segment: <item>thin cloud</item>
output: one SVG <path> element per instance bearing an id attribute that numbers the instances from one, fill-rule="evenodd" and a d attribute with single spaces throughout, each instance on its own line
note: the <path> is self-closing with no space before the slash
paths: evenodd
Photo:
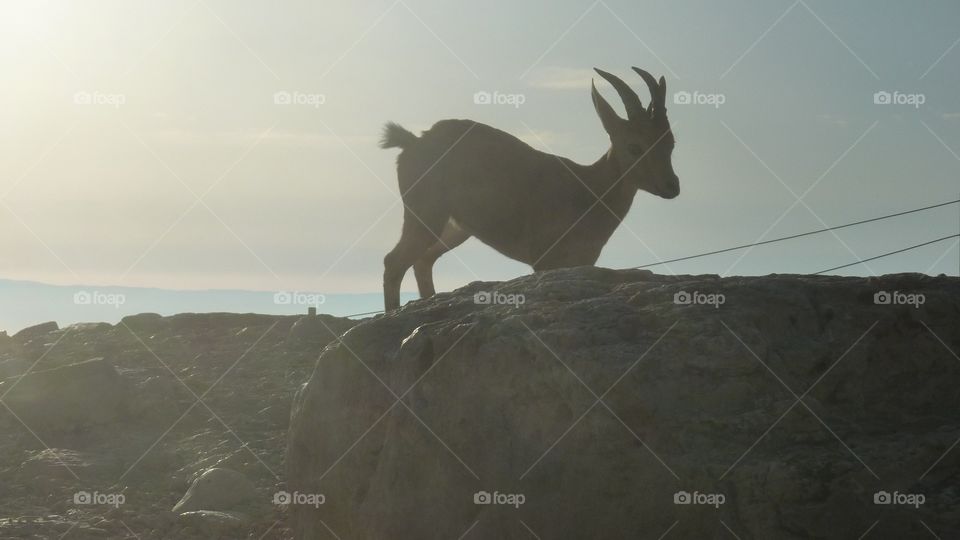
<path id="1" fill-rule="evenodd" d="M 195 145 L 248 146 L 263 134 L 257 129 L 226 131 L 208 131 L 173 129 L 152 131 L 148 136 L 152 139 L 160 142 L 172 144 Z M 305 147 L 328 148 L 333 147 L 342 148 L 343 143 L 353 146 L 375 145 L 379 135 L 342 135 L 338 137 L 328 133 L 321 133 L 286 131 L 273 130 L 264 137 L 261 144 L 271 144 L 298 147 Z"/>
<path id="2" fill-rule="evenodd" d="M 536 129 L 532 132 L 528 130 L 516 134 L 517 138 L 537 149 L 547 152 L 551 152 L 551 149 L 558 145 L 566 144 L 570 139 L 569 133 L 550 130 L 544 130 Z"/>
<path id="3" fill-rule="evenodd" d="M 590 89 L 591 80 L 595 73 L 590 69 L 578 68 L 548 67 L 537 70 L 530 78 L 529 84 L 531 87 L 554 90 L 565 90 Z"/>

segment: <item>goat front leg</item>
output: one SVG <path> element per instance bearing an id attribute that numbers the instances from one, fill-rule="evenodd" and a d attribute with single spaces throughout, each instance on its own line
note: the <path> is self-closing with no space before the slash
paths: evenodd
<path id="1" fill-rule="evenodd" d="M 400 301 L 400 287 L 405 270 L 400 270 L 393 250 L 384 257 L 383 289 L 384 301 L 384 311 L 388 312 L 399 307 Z"/>

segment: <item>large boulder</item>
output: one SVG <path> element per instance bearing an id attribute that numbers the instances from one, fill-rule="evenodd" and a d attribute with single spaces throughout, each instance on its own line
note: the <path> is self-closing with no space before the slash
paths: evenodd
<path id="1" fill-rule="evenodd" d="M 112 364 L 102 358 L 94 358 L 86 361 L 45 370 L 28 372 L 24 375 L 0 380 L 0 392 L 6 405 L 15 413 L 18 420 L 41 435 L 58 436 L 68 433 L 81 434 L 87 429 L 117 422 L 129 418 L 133 396 L 132 383 L 120 375 Z"/>
<path id="2" fill-rule="evenodd" d="M 139 313 L 141 314 L 130 315 L 123 317 L 117 326 L 121 327 L 134 332 L 152 332 L 162 330 L 165 326 L 167 319 L 156 313 Z"/>
<path id="3" fill-rule="evenodd" d="M 959 452 L 949 452 L 960 436 L 960 280 L 901 274 L 876 279 L 777 275 L 764 277 L 658 276 L 647 272 L 576 268 L 537 274 L 502 284 L 475 284 L 361 323 L 324 351 L 313 374 L 294 399 L 287 458 L 291 524 L 297 538 L 399 538 L 524 538 L 656 538 L 667 533 L 676 538 L 857 538 L 869 531 L 874 538 L 923 537 L 927 526 L 943 538 L 960 536 Z"/>
<path id="4" fill-rule="evenodd" d="M 54 320 L 22 329 L 13 336 L 16 340 L 27 341 L 44 336 L 59 329 L 58 325 Z"/>

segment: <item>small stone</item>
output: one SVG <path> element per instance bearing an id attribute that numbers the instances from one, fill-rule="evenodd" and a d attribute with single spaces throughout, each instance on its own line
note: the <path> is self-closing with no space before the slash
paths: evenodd
<path id="1" fill-rule="evenodd" d="M 229 469 L 221 468 L 212 468 L 203 472 L 193 483 L 182 498 L 172 509 L 173 513 L 181 513 L 198 510 L 208 510 L 227 511 L 241 508 L 255 500 L 256 492 L 253 483 L 243 474 Z"/>

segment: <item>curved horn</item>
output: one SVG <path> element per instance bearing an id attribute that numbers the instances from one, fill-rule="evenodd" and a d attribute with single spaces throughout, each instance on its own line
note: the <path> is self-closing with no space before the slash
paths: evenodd
<path id="1" fill-rule="evenodd" d="M 632 120 L 644 114 L 645 110 L 638 95 L 632 90 L 628 84 L 618 77 L 612 74 L 594 67 L 596 72 L 615 88 L 624 104 L 628 119 Z"/>
<path id="2" fill-rule="evenodd" d="M 659 84 L 655 78 L 651 74 L 644 70 L 636 67 L 631 68 L 642 77 L 648 88 L 651 95 L 652 112 L 655 117 L 666 110 L 665 104 L 666 90 L 665 80 L 661 78 L 664 84 Z"/>
<path id="3" fill-rule="evenodd" d="M 605 130 L 609 134 L 614 133 L 620 120 L 619 116 L 604 98 L 600 94 L 596 88 L 591 78 L 591 95 L 594 106 L 597 113 Z"/>

